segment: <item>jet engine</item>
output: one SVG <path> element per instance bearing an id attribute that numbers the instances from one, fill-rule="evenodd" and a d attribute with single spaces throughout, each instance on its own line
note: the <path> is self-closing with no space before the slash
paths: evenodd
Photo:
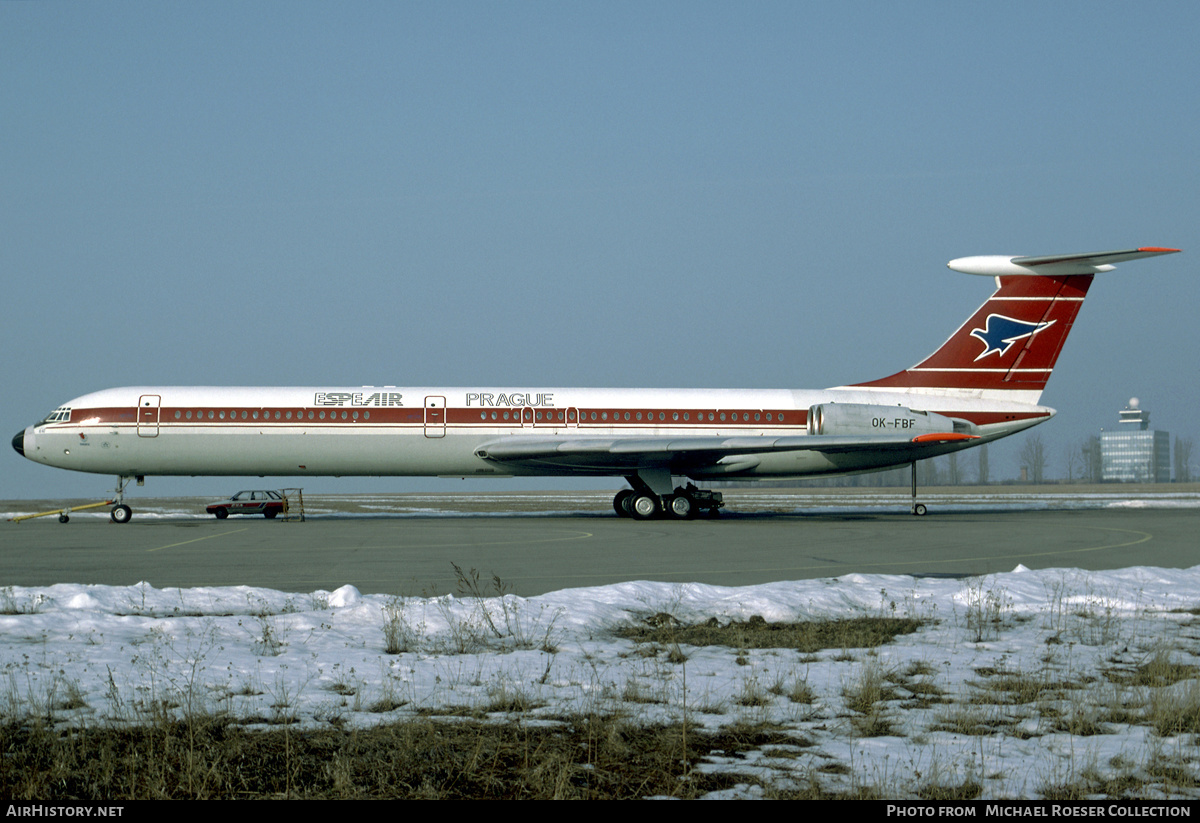
<path id="1" fill-rule="evenodd" d="M 968 421 L 954 419 L 932 412 L 910 409 L 906 407 L 868 404 L 838 403 L 827 403 L 811 406 L 808 416 L 808 434 L 813 435 L 831 435 L 852 436 L 874 434 L 909 434 L 913 436 L 938 433 L 971 433 L 974 428 Z"/>

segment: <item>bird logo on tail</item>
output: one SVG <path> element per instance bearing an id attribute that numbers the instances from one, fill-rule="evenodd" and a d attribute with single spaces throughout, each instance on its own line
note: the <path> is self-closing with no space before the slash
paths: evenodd
<path id="1" fill-rule="evenodd" d="M 974 328 L 969 334 L 984 343 L 985 350 L 975 358 L 976 362 L 993 353 L 998 353 L 1002 358 L 1016 342 L 1031 337 L 1051 326 L 1057 321 L 1033 322 L 1016 319 L 993 313 L 987 316 L 984 328 Z"/>

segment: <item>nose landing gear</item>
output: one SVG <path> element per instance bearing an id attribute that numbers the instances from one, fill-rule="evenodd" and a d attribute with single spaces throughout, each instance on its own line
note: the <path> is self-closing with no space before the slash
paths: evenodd
<path id="1" fill-rule="evenodd" d="M 132 517 L 132 511 L 130 507 L 123 502 L 123 495 L 124 489 L 130 480 L 131 476 L 119 476 L 118 483 L 113 501 L 115 504 L 110 513 L 110 518 L 113 523 L 120 524 L 128 523 Z M 136 476 L 138 485 L 144 484 L 144 476 Z"/>

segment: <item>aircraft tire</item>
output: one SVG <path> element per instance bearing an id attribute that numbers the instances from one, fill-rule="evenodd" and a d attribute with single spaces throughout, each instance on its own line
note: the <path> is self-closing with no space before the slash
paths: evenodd
<path id="1" fill-rule="evenodd" d="M 913 508 L 913 512 L 912 513 L 916 516 L 923 516 L 927 514 L 927 510 L 926 505 L 917 503 Z"/>
<path id="2" fill-rule="evenodd" d="M 631 512 L 629 506 L 630 500 L 634 493 L 632 489 L 625 489 L 618 492 L 614 498 L 613 505 L 616 514 L 621 517 L 631 517 Z"/>
<path id="3" fill-rule="evenodd" d="M 110 518 L 113 523 L 123 524 L 129 522 L 132 516 L 132 511 L 127 505 L 119 504 L 112 509 L 110 513 Z"/>
<path id="4" fill-rule="evenodd" d="M 673 496 L 670 500 L 668 506 L 668 511 L 672 518 L 677 519 L 693 519 L 696 515 L 696 507 L 695 502 L 691 496 L 685 493 L 681 493 Z"/>
<path id="5" fill-rule="evenodd" d="M 58 519 L 60 523 L 65 523 L 69 522 L 69 516 L 65 514 L 60 514 Z"/>
<path id="6" fill-rule="evenodd" d="M 632 499 L 630 503 L 630 511 L 633 518 L 640 520 L 649 520 L 657 517 L 661 514 L 662 510 L 660 502 L 656 495 L 641 493 L 637 493 Z"/>

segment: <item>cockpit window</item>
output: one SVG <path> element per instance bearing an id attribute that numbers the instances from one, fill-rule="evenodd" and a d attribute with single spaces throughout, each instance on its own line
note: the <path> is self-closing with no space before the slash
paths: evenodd
<path id="1" fill-rule="evenodd" d="M 71 415 L 71 407 L 60 407 L 49 414 L 42 422 L 42 424 L 50 423 L 69 422 Z"/>

